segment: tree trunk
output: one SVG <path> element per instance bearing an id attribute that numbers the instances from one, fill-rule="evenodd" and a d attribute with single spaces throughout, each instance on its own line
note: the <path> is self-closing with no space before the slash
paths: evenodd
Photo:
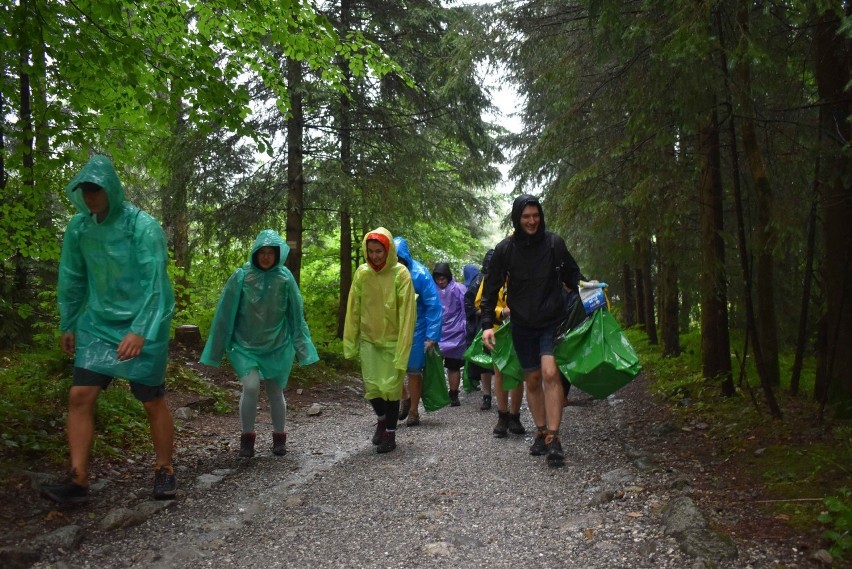
<path id="1" fill-rule="evenodd" d="M 704 378 L 721 381 L 721 394 L 731 397 L 735 392 L 732 375 L 728 321 L 724 242 L 722 238 L 723 224 L 723 210 L 718 123 L 715 107 L 709 115 L 699 134 L 699 146 L 700 166 L 698 186 L 701 266 L 701 336 L 702 370 Z"/>
<path id="2" fill-rule="evenodd" d="M 640 250 L 644 283 L 643 284 L 645 316 L 645 329 L 648 336 L 649 344 L 654 345 L 658 344 L 658 338 L 655 311 L 655 296 L 652 275 L 652 248 L 650 240 L 643 239 L 640 246 Z"/>
<path id="3" fill-rule="evenodd" d="M 352 254 L 353 240 L 350 236 L 352 230 L 350 202 L 346 196 L 348 192 L 344 192 L 340 214 L 340 277 L 337 336 L 342 339 L 349 293 L 351 287 L 353 270 L 352 261 Z M 351 180 L 352 173 L 351 138 L 351 106 L 348 92 L 351 87 L 351 76 L 348 65 L 342 61 L 343 83 L 347 91 L 339 97 L 340 110 L 339 116 L 340 158 L 345 181 Z M 343 34 L 348 33 L 351 13 L 351 0 L 341 0 L 340 26 Z"/>
<path id="4" fill-rule="evenodd" d="M 807 242 L 804 278 L 795 356 L 791 371 L 790 390 L 793 395 L 799 394 L 800 379 L 807 342 L 807 324 L 809 317 L 809 308 L 813 278 L 813 266 L 814 262 L 817 218 L 818 191 L 818 183 L 814 182 L 814 193 L 808 225 Z M 819 158 L 817 158 L 815 169 L 817 177 L 819 176 Z"/>
<path id="5" fill-rule="evenodd" d="M 293 274 L 296 282 L 300 284 L 300 272 L 302 257 L 303 218 L 304 206 L 303 143 L 303 106 L 302 87 L 303 71 L 301 62 L 288 57 L 287 62 L 288 91 L 290 98 L 290 115 L 287 121 L 288 198 L 286 224 L 286 240 L 290 250 L 286 264 Z"/>
<path id="6" fill-rule="evenodd" d="M 672 238 L 668 237 L 664 238 L 660 237 L 658 240 L 660 256 L 660 273 L 659 277 L 661 302 L 660 321 L 663 343 L 663 357 L 677 357 L 681 352 L 679 336 L 679 300 L 678 267 L 674 259 L 675 244 L 671 242 Z"/>
<path id="7" fill-rule="evenodd" d="M 814 35 L 816 59 L 816 81 L 822 104 L 820 108 L 820 134 L 823 141 L 820 183 L 822 202 L 824 261 L 822 265 L 825 306 L 823 325 L 824 344 L 818 355 L 817 397 L 824 403 L 835 398 L 847 400 L 852 399 L 852 222 L 852 186 L 848 182 L 852 173 L 852 158 L 849 153 L 849 142 L 852 138 L 852 124 L 848 121 L 852 110 L 852 100 L 846 88 L 852 74 L 852 42 L 847 35 L 838 32 L 842 19 L 834 12 L 826 11 L 819 16 Z M 852 16 L 852 5 L 846 4 L 846 17 Z"/>
<path id="8" fill-rule="evenodd" d="M 635 271 L 635 281 L 636 295 L 635 293 L 637 323 L 644 329 L 646 324 L 645 297 L 644 288 L 644 278 L 642 266 L 643 267 L 640 242 L 637 239 L 633 244 Z"/>
<path id="9" fill-rule="evenodd" d="M 635 291 L 632 276 L 632 270 L 630 264 L 625 262 L 622 266 L 623 303 L 622 322 L 626 328 L 632 326 L 636 323 L 636 306 Z M 621 228 L 621 237 L 624 244 L 629 246 L 629 240 L 626 221 L 622 219 Z"/>
<path id="10" fill-rule="evenodd" d="M 190 286 L 188 277 L 190 270 L 189 239 L 188 188 L 190 183 L 195 162 L 194 156 L 190 149 L 189 136 L 181 102 L 182 92 L 174 87 L 170 95 L 175 114 L 168 154 L 165 158 L 165 163 L 168 170 L 166 185 L 161 194 L 162 223 L 174 256 L 175 264 L 179 269 L 174 276 L 175 312 L 186 309 L 191 301 L 189 295 Z"/>
<path id="11" fill-rule="evenodd" d="M 772 193 L 762 153 L 757 141 L 756 129 L 753 118 L 756 113 L 753 101 L 749 59 L 743 55 L 736 60 L 735 71 L 739 82 L 738 99 L 743 110 L 742 127 L 743 146 L 749 164 L 751 177 L 757 196 L 757 222 L 753 230 L 753 243 L 757 256 L 757 310 L 755 328 L 757 334 L 754 342 L 756 358 L 760 360 L 757 367 L 762 381 L 776 386 L 780 384 L 778 353 L 777 324 L 774 297 L 774 273 L 773 250 L 776 240 L 771 221 L 773 205 Z M 749 31 L 749 16 L 750 0 L 738 0 L 737 22 L 746 42 L 750 42 Z"/>

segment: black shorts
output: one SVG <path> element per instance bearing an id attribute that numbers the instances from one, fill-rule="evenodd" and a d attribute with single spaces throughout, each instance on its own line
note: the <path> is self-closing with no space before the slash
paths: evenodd
<path id="1" fill-rule="evenodd" d="M 74 367 L 73 373 L 72 386 L 96 386 L 105 389 L 110 385 L 114 378 L 110 376 L 79 367 Z M 155 400 L 165 396 L 165 383 L 157 386 L 151 386 L 129 381 L 131 391 L 138 401 L 143 403 Z"/>
<path id="2" fill-rule="evenodd" d="M 444 357 L 444 364 L 445 368 L 451 371 L 457 371 L 461 370 L 464 365 L 464 361 L 463 359 Z"/>

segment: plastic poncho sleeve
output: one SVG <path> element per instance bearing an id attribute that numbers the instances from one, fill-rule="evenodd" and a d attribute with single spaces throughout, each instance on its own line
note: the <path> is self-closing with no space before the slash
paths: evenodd
<path id="1" fill-rule="evenodd" d="M 426 339 L 438 343 L 442 335 L 442 328 L 443 310 L 437 287 L 434 282 L 431 276 L 428 276 L 428 282 L 419 293 L 426 308 L 424 316 L 427 322 L 426 331 Z"/>
<path id="2" fill-rule="evenodd" d="M 412 345 L 416 320 L 416 299 L 413 284 L 407 269 L 399 273 L 396 278 L 397 304 L 399 312 L 399 332 L 394 360 L 395 369 L 406 371 Z"/>
<path id="3" fill-rule="evenodd" d="M 207 341 L 199 361 L 204 364 L 219 368 L 223 356 L 230 346 L 235 320 L 238 311 L 245 272 L 239 269 L 231 275 L 223 288 L 211 326 Z"/>
<path id="4" fill-rule="evenodd" d="M 362 291 L 363 281 L 360 274 L 360 270 L 356 270 L 349 293 L 347 304 L 347 308 L 344 326 L 343 343 L 343 348 L 344 358 L 349 359 L 355 359 L 359 354 L 359 347 L 361 332 L 360 328 L 361 322 L 360 316 L 361 312 Z"/>
<path id="5" fill-rule="evenodd" d="M 304 311 L 303 300 L 300 291 L 292 274 L 286 267 L 282 267 L 286 272 L 288 279 L 289 294 L 287 295 L 288 301 L 287 313 L 290 319 L 290 328 L 298 363 L 301 365 L 309 365 L 319 361 L 319 357 L 311 338 L 310 332 L 304 316 Z"/>
<path id="6" fill-rule="evenodd" d="M 148 291 L 129 329 L 130 332 L 141 336 L 148 340 L 156 339 L 162 322 L 166 316 L 164 302 L 171 295 L 164 287 L 169 283 L 168 276 L 164 274 L 168 263 L 168 253 L 164 234 L 158 225 L 149 224 L 140 220 L 135 224 L 136 232 L 134 243 L 137 249 L 137 257 L 140 279 L 143 289 Z"/>
<path id="7" fill-rule="evenodd" d="M 58 288 L 57 292 L 60 317 L 60 332 L 65 333 L 74 331 L 78 319 L 84 308 L 87 286 L 86 266 L 78 244 L 79 235 L 78 230 L 82 218 L 76 216 L 70 221 L 65 234 L 60 259 Z"/>

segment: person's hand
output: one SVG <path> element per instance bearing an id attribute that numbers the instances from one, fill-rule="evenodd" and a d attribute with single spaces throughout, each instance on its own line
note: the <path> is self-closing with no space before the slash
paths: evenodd
<path id="1" fill-rule="evenodd" d="M 501 314 L 502 319 L 505 320 L 509 318 L 511 310 L 508 306 L 507 306 L 502 309 Z"/>
<path id="2" fill-rule="evenodd" d="M 144 337 L 131 333 L 127 333 L 122 340 L 118 347 L 117 351 L 118 359 L 121 361 L 128 360 L 137 357 L 141 352 L 144 341 Z"/>
<path id="3" fill-rule="evenodd" d="M 432 348 L 436 346 L 438 344 L 434 341 L 430 340 L 427 339 L 424 343 L 424 349 L 427 351 Z"/>
<path id="4" fill-rule="evenodd" d="M 60 346 L 63 352 L 69 355 L 73 356 L 75 353 L 75 332 L 67 332 L 63 333 L 60 339 Z"/>
<path id="5" fill-rule="evenodd" d="M 483 331 L 482 338 L 483 346 L 489 350 L 493 350 L 495 346 L 495 342 L 494 331 L 493 329 L 488 329 Z"/>

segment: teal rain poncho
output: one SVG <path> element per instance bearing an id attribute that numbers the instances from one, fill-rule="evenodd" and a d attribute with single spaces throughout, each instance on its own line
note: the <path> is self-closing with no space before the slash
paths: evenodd
<path id="1" fill-rule="evenodd" d="M 391 401 L 399 400 L 411 350 L 416 320 L 416 301 L 411 275 L 404 265 L 399 263 L 392 235 L 387 229 L 380 227 L 366 235 L 362 241 L 362 254 L 367 258 L 367 237 L 375 233 L 383 236 L 388 252 L 386 263 L 376 271 L 368 262 L 359 266 L 354 273 L 348 299 L 343 338 L 344 358 L 353 359 L 360 354 L 363 381 L 365 385 L 365 399 L 379 398 Z"/>
<path id="2" fill-rule="evenodd" d="M 174 296 L 167 272 L 168 253 L 164 232 L 156 220 L 125 200 L 124 189 L 109 158 L 99 155 L 92 158 L 65 188 L 66 195 L 79 212 L 69 221 L 65 234 L 59 266 L 58 298 L 61 333 L 74 332 L 76 339 L 75 366 L 103 374 L 153 386 L 163 384 L 167 360 L 171 320 L 174 308 Z M 78 186 L 85 182 L 92 182 L 104 188 L 109 202 L 108 215 L 100 223 L 91 213 Z M 140 356 L 122 362 L 117 359 L 117 347 L 128 332 L 145 338 Z"/>
<path id="3" fill-rule="evenodd" d="M 319 359 L 304 317 L 303 300 L 293 274 L 283 265 L 289 253 L 289 247 L 278 233 L 266 228 L 256 237 L 248 262 L 236 270 L 227 281 L 221 294 L 208 339 L 200 359 L 201 363 L 218 367 L 225 353 L 238 376 L 242 378 L 254 368 L 258 369 L 264 379 L 274 381 L 283 389 L 287 385 L 295 356 L 301 366 L 316 363 Z M 266 245 L 278 249 L 278 256 L 274 265 L 265 271 L 255 264 L 257 251 Z"/>

